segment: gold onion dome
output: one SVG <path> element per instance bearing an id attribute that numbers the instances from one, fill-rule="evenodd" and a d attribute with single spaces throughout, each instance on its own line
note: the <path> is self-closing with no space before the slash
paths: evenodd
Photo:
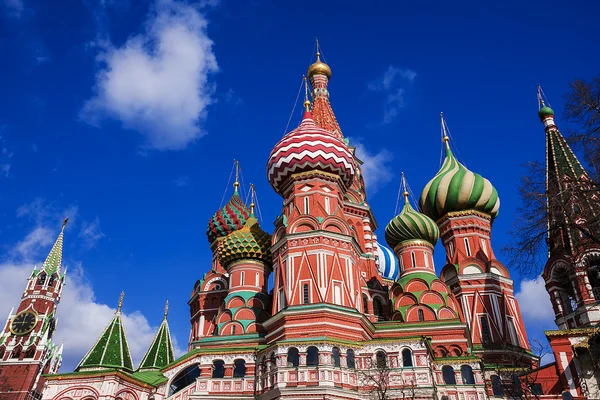
<path id="1" fill-rule="evenodd" d="M 226 267 L 233 261 L 244 259 L 254 259 L 262 261 L 266 263 L 271 263 L 271 254 L 270 250 L 271 244 L 271 235 L 265 232 L 261 229 L 257 220 L 252 213 L 242 228 L 231 233 L 222 240 L 218 249 L 218 257 L 221 263 Z"/>
<path id="2" fill-rule="evenodd" d="M 444 136 L 446 147 L 446 156 L 442 167 L 434 177 L 426 186 L 421 194 L 419 204 L 421 211 L 435 221 L 450 212 L 473 210 L 487 214 L 492 218 L 496 217 L 499 211 L 500 203 L 497 191 L 487 179 L 476 173 L 471 172 L 455 158 L 448 144 L 448 137 Z"/>
<path id="3" fill-rule="evenodd" d="M 317 58 L 316 62 L 309 66 L 307 73 L 307 78 L 312 79 L 314 75 L 325 75 L 329 79 L 330 79 L 332 72 L 330 67 L 325 63 L 320 60 L 320 52 L 316 53 Z"/>
<path id="4" fill-rule="evenodd" d="M 389 246 L 393 249 L 400 244 L 405 242 L 417 240 L 426 241 L 434 247 L 439 237 L 439 229 L 433 220 L 427 216 L 413 209 L 408 199 L 408 192 L 404 191 L 404 206 L 400 214 L 395 217 L 390 221 L 385 230 L 385 239 Z"/>

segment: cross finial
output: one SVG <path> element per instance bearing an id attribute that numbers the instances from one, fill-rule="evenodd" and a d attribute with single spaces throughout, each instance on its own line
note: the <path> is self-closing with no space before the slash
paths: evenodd
<path id="1" fill-rule="evenodd" d="M 254 215 L 255 205 L 255 189 L 254 184 L 250 184 L 251 196 L 250 209 L 251 215 Z"/>
<path id="2" fill-rule="evenodd" d="M 168 298 L 166 301 L 164 312 L 164 317 L 166 320 L 168 313 L 169 305 Z"/>
<path id="3" fill-rule="evenodd" d="M 442 140 L 445 144 L 446 149 L 449 150 L 449 137 L 447 133 L 447 126 L 445 120 L 443 116 L 443 112 L 440 112 L 441 125 L 442 133 Z"/>
<path id="4" fill-rule="evenodd" d="M 308 85 L 307 81 L 306 76 L 304 76 L 305 92 L 305 98 L 304 102 L 305 112 L 309 112 L 310 110 L 310 102 L 308 98 Z"/>
<path id="5" fill-rule="evenodd" d="M 235 178 L 234 187 L 234 191 L 237 192 L 240 184 L 239 183 L 239 163 L 238 161 L 234 159 L 235 169 Z"/>
<path id="6" fill-rule="evenodd" d="M 62 226 L 62 230 L 64 230 L 66 225 L 68 222 L 69 218 L 67 217 L 66 217 L 63 222 Z"/>
<path id="7" fill-rule="evenodd" d="M 117 313 L 120 313 L 123 303 L 124 295 L 124 291 L 122 291 L 120 295 L 120 296 L 117 308 Z"/>
<path id="8" fill-rule="evenodd" d="M 403 194 L 405 204 L 407 204 L 409 202 L 408 197 L 409 195 L 407 183 L 405 177 L 404 172 L 402 172 L 401 176 L 401 180 L 402 196 Z"/>

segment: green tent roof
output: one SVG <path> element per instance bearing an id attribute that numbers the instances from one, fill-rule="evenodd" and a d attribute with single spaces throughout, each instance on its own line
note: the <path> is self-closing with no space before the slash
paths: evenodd
<path id="1" fill-rule="evenodd" d="M 47 274 L 51 275 L 56 272 L 59 272 L 62 261 L 62 250 L 63 244 L 64 230 L 68 220 L 68 218 L 66 218 L 63 223 L 61 231 L 52 248 L 45 261 L 42 266 L 42 270 L 45 270 Z"/>
<path id="2" fill-rule="evenodd" d="M 174 352 L 169 329 L 166 314 L 149 348 L 141 362 L 137 371 L 157 370 L 162 368 L 174 361 Z"/>

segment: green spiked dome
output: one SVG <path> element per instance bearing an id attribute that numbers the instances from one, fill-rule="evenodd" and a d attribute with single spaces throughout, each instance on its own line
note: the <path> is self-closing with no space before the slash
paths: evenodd
<path id="1" fill-rule="evenodd" d="M 133 372 L 133 365 L 121 317 L 121 310 L 124 293 L 122 293 L 119 302 L 115 315 L 100 337 L 94 345 L 88 352 L 76 368 L 76 372 L 89 370 L 108 369 L 121 369 L 128 372 Z"/>
<path id="2" fill-rule="evenodd" d="M 271 263 L 271 254 L 270 250 L 271 244 L 271 235 L 263 231 L 260 227 L 256 218 L 251 214 L 244 226 L 240 229 L 230 234 L 222 240 L 220 247 L 219 245 L 218 255 L 220 262 L 225 266 L 236 260 L 245 259 L 256 259 L 267 263 Z"/>
<path id="3" fill-rule="evenodd" d="M 157 370 L 162 368 L 174 361 L 174 352 L 167 320 L 168 308 L 168 300 L 165 307 L 164 318 L 149 348 L 141 362 L 138 368 L 138 371 Z"/>
<path id="4" fill-rule="evenodd" d="M 539 118 L 543 121 L 544 118 L 551 116 L 553 117 L 554 115 L 554 111 L 549 107 L 544 105 L 539 111 L 538 114 Z"/>
<path id="5" fill-rule="evenodd" d="M 439 229 L 433 220 L 427 216 L 414 210 L 410 204 L 408 197 L 408 192 L 404 192 L 404 206 L 400 214 L 395 217 L 390 221 L 385 230 L 385 239 L 388 245 L 393 249 L 400 244 L 407 241 L 420 240 L 425 241 L 435 246 L 439 236 Z"/>
<path id="6" fill-rule="evenodd" d="M 423 191 L 420 198 L 420 209 L 425 214 L 436 221 L 448 213 L 460 211 L 475 210 L 490 215 L 493 219 L 497 216 L 500 205 L 500 201 L 497 191 L 488 180 L 477 174 L 470 171 L 455 158 L 447 143 L 448 139 L 445 135 L 446 149 L 446 157 L 440 170 L 426 186 Z"/>

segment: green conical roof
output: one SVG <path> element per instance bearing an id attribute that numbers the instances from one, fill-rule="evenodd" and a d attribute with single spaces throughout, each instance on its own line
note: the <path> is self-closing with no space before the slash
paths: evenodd
<path id="1" fill-rule="evenodd" d="M 448 146 L 446 150 L 446 157 L 440 170 L 426 186 L 420 197 L 420 209 L 425 214 L 436 221 L 448 213 L 456 211 L 476 210 L 489 215 L 494 219 L 497 215 L 499 210 L 500 202 L 497 191 L 488 180 L 477 174 L 470 171 L 456 159 Z"/>
<path id="2" fill-rule="evenodd" d="M 66 225 L 68 221 L 68 218 L 66 218 L 63 223 L 61 231 L 45 261 L 42 266 L 42 270 L 45 270 L 47 274 L 51 275 L 52 274 L 59 271 L 61 266 L 62 260 L 62 253 L 64 230 Z"/>
<path id="3" fill-rule="evenodd" d="M 100 337 L 78 365 L 75 371 L 83 371 L 93 369 L 112 368 L 122 369 L 128 372 L 133 372 L 133 365 L 125 332 L 123 326 L 121 316 L 121 309 L 123 297 L 122 292 L 117 311 L 113 318 Z"/>
<path id="4" fill-rule="evenodd" d="M 174 361 L 174 352 L 168 325 L 167 318 L 168 302 L 165 311 L 165 315 L 163 320 L 149 348 L 141 362 L 138 368 L 138 371 L 160 369 Z"/>
<path id="5" fill-rule="evenodd" d="M 439 236 L 439 229 L 433 220 L 427 216 L 414 210 L 410 204 L 407 191 L 405 193 L 405 201 L 404 206 L 400 214 L 393 218 L 387 226 L 385 230 L 385 239 L 389 246 L 393 249 L 399 244 L 406 241 L 415 240 L 421 240 L 426 241 L 432 245 L 435 246 Z"/>

